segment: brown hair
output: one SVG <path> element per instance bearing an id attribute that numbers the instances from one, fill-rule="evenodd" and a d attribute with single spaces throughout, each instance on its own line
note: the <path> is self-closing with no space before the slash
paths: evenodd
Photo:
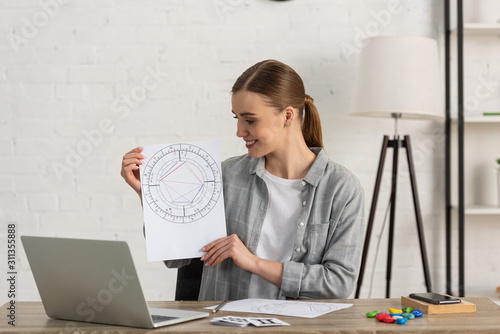
<path id="1" fill-rule="evenodd" d="M 236 93 L 240 91 L 247 91 L 256 93 L 264 96 L 267 103 L 281 112 L 287 107 L 290 106 L 299 110 L 299 117 L 302 121 L 302 133 L 305 141 L 308 147 L 323 147 L 321 124 L 319 114 L 312 98 L 306 94 L 303 82 L 299 75 L 289 66 L 276 60 L 266 60 L 258 63 L 249 68 L 237 79 L 232 88 L 231 92 Z"/>

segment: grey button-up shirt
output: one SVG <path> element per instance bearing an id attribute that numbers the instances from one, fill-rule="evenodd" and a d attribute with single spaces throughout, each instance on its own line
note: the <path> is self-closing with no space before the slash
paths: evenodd
<path id="1" fill-rule="evenodd" d="M 295 226 L 296 234 L 289 246 L 293 249 L 291 260 L 284 263 L 281 291 L 283 295 L 289 298 L 312 299 L 347 298 L 353 290 L 359 269 L 363 238 L 364 222 L 364 192 L 357 178 L 342 166 L 328 160 L 323 150 L 319 148 L 310 148 L 317 156 L 312 166 L 302 182 L 302 206 Z M 227 159 L 222 165 L 223 175 L 223 186 L 227 229 L 228 235 L 235 233 L 253 254 L 256 250 L 269 199 L 266 185 L 262 177 L 265 171 L 265 158 L 256 159 L 246 155 Z M 214 267 L 204 267 L 199 300 L 234 300 L 247 298 L 250 280 L 252 273 L 241 269 L 229 258 Z M 179 267 L 186 264 L 189 260 L 165 261 L 168 267 Z"/>

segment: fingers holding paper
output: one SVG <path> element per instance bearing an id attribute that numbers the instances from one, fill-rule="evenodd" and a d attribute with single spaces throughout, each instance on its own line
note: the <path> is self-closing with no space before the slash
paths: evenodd
<path id="1" fill-rule="evenodd" d="M 121 175 L 130 186 L 140 195 L 141 189 L 139 166 L 143 163 L 142 161 L 145 157 L 141 153 L 144 148 L 138 147 L 128 152 L 123 156 L 122 163 Z"/>
<path id="2" fill-rule="evenodd" d="M 205 261 L 208 259 L 205 266 L 215 266 L 230 257 L 238 267 L 242 269 L 258 275 L 276 286 L 281 287 L 283 271 L 283 264 L 279 262 L 260 258 L 253 254 L 248 249 L 235 233 L 232 235 L 218 239 L 207 245 L 201 250 L 207 253 L 200 260 Z"/>
<path id="3" fill-rule="evenodd" d="M 231 257 L 237 266 L 244 270 L 251 271 L 259 258 L 250 252 L 236 234 L 234 234 L 229 236 L 218 239 L 207 245 L 201 250 L 207 253 L 200 259 L 204 261 L 208 259 L 206 266 L 216 266 L 224 260 Z"/>

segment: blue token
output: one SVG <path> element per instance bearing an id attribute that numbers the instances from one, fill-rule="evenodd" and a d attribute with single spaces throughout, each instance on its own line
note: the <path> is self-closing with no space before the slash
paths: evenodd
<path id="1" fill-rule="evenodd" d="M 396 323 L 399 324 L 404 324 L 406 323 L 408 319 L 406 318 L 398 318 L 397 320 L 396 318 Z"/>
<path id="2" fill-rule="evenodd" d="M 415 317 L 422 317 L 423 315 L 422 311 L 418 309 L 413 310 L 411 313 L 414 314 Z"/>

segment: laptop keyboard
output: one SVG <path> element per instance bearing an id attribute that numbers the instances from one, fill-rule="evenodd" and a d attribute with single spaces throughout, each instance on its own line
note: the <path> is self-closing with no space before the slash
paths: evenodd
<path id="1" fill-rule="evenodd" d="M 159 315 L 151 315 L 153 323 L 157 323 L 170 320 L 178 319 L 178 317 L 174 317 Z"/>

